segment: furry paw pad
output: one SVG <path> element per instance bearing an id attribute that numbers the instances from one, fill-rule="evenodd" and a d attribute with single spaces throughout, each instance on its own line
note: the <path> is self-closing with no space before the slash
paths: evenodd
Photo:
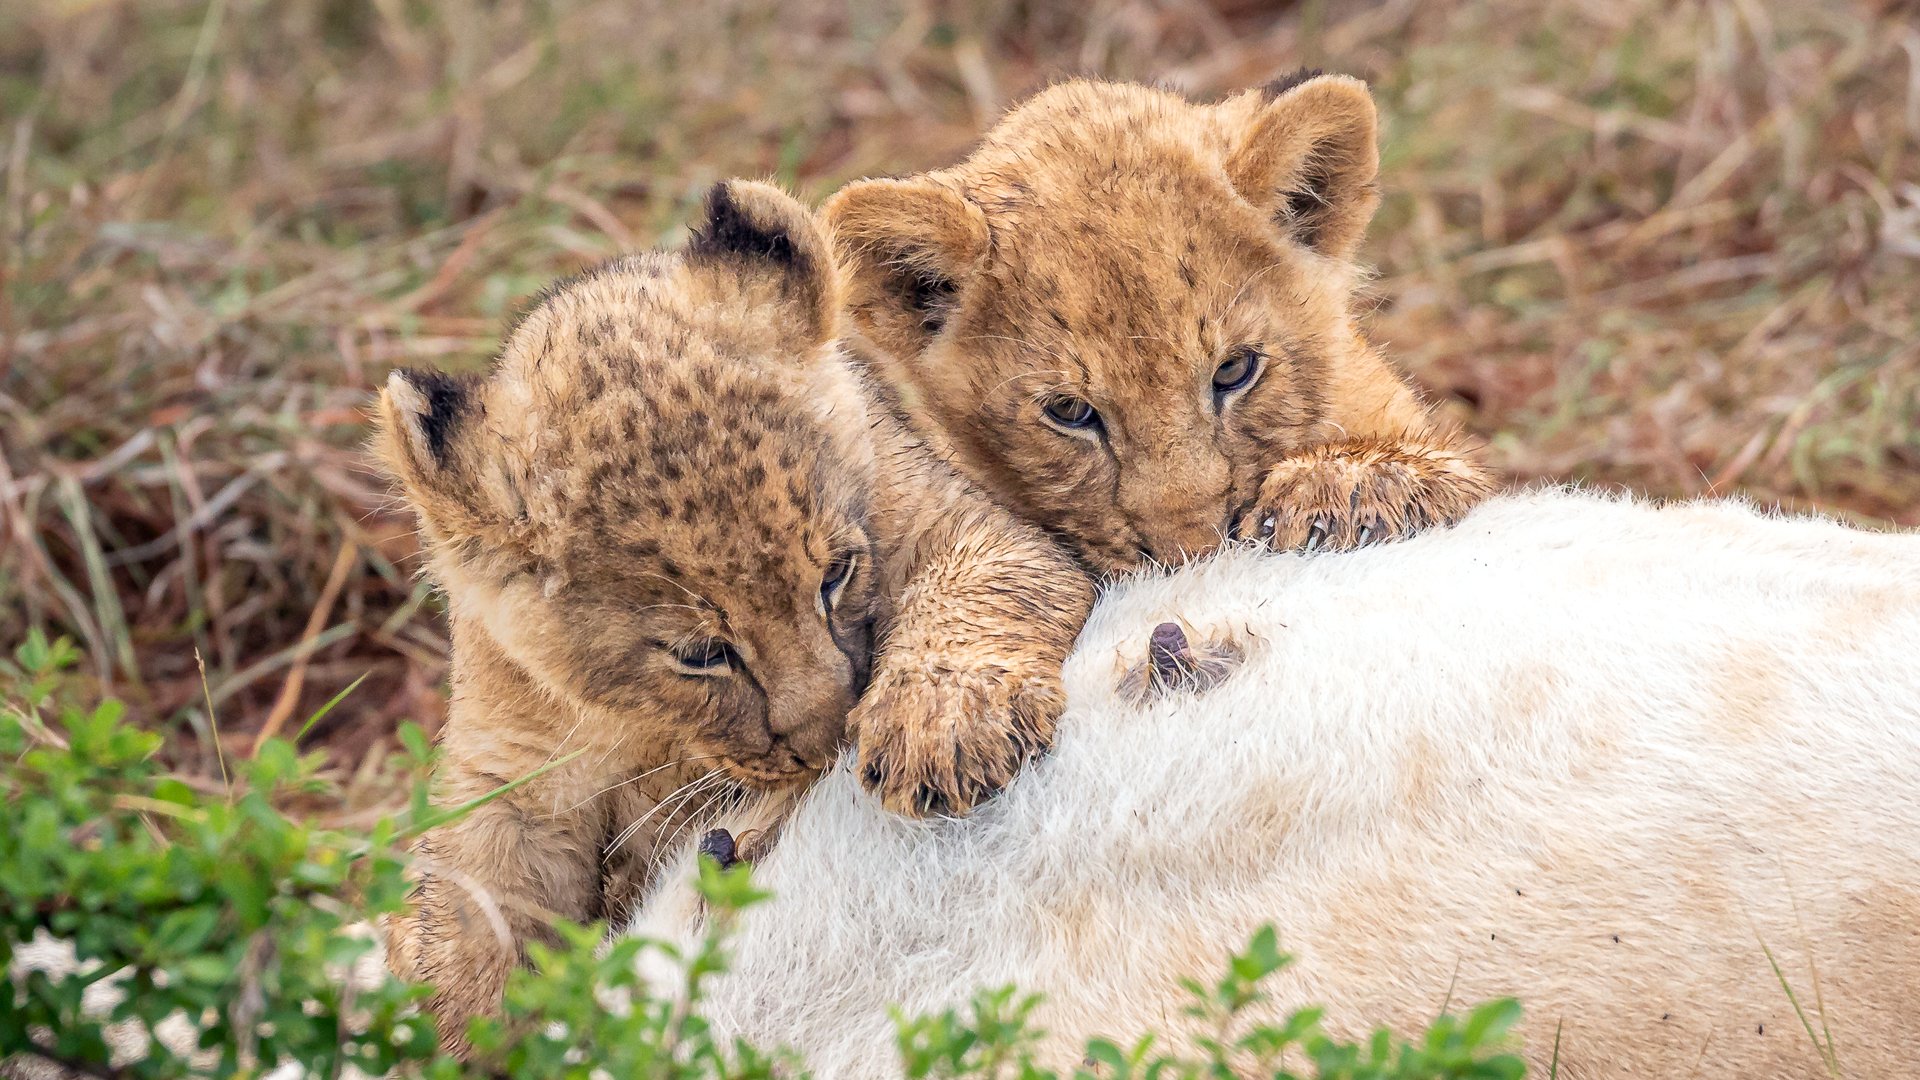
<path id="1" fill-rule="evenodd" d="M 1004 787 L 1028 759 L 1051 744 L 1055 724 L 1065 699 L 1057 680 L 1028 680 L 1003 672 L 894 669 L 880 672 L 849 720 L 857 739 L 858 774 L 889 811 L 911 817 L 962 816 Z"/>
<path id="2" fill-rule="evenodd" d="M 1267 476 L 1256 499 L 1236 522 L 1235 537 L 1261 540 L 1274 550 L 1343 551 L 1405 538 L 1429 527 L 1453 524 L 1494 490 L 1490 477 L 1478 465 L 1454 453 L 1387 444 L 1335 444 L 1281 461 Z"/>

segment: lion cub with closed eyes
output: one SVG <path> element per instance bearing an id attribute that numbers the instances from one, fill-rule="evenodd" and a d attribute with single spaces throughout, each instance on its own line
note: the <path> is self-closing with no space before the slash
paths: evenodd
<path id="1" fill-rule="evenodd" d="M 432 983 L 443 1042 L 462 1050 L 467 1018 L 496 1010 L 506 977 L 552 918 L 620 917 L 651 872 L 657 848 L 714 800 L 745 789 L 790 789 L 818 775 L 850 734 L 864 781 L 889 809 L 911 815 L 962 813 L 1006 783 L 1031 754 L 1049 743 L 1063 700 L 1059 668 L 1092 604 L 1091 588 L 1070 558 L 1036 530 L 1018 522 L 924 451 L 838 349 L 842 289 L 829 246 L 807 210 L 775 187 L 735 180 L 715 187 L 686 250 L 626 257 L 553 288 L 509 336 L 499 363 L 485 379 L 396 371 L 382 395 L 376 451 L 420 517 L 431 574 L 446 593 L 453 631 L 452 700 L 438 782 L 441 799 L 458 805 L 558 761 L 558 765 L 422 840 L 415 909 L 392 928 L 390 957 L 397 972 Z"/>
<path id="2" fill-rule="evenodd" d="M 1073 545 L 1092 568 L 1110 572 L 1200 555 L 1230 537 L 1261 538 L 1277 548 L 1349 548 L 1453 522 L 1493 491 L 1491 476 L 1428 413 L 1402 378 L 1362 336 L 1354 320 L 1355 254 L 1377 202 L 1376 110 L 1363 83 L 1345 77 L 1309 72 L 1205 106 L 1147 86 L 1073 80 L 1047 89 L 1009 112 L 963 163 L 915 177 L 849 184 L 822 211 L 844 247 L 854 324 L 879 351 L 878 365 L 946 453 L 999 500 Z"/>

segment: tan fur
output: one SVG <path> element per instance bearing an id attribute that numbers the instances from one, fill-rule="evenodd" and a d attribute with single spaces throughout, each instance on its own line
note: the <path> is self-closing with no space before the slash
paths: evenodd
<path id="1" fill-rule="evenodd" d="M 958 464 L 1003 502 L 1072 543 L 1095 569 L 1129 570 L 1146 557 L 1170 563 L 1213 549 L 1226 535 L 1263 537 L 1276 546 L 1346 548 L 1453 521 L 1492 491 L 1491 478 L 1434 422 L 1406 383 L 1361 335 L 1353 319 L 1354 255 L 1376 203 L 1376 111 L 1363 84 L 1347 77 L 1303 77 L 1204 106 L 1149 87 L 1077 81 L 1054 86 L 1009 113 L 964 163 L 910 179 L 859 181 L 836 195 L 824 209 L 850 270 L 849 302 L 858 327 L 877 349 L 879 365 Z M 1265 357 L 1255 382 L 1238 392 L 1215 394 L 1214 372 L 1247 345 Z M 1043 415 L 1048 402 L 1083 400 L 1099 411 L 1099 427 L 1068 431 Z"/>
<path id="2" fill-rule="evenodd" d="M 789 791 L 820 773 L 850 730 L 865 782 L 891 811 L 962 813 L 1008 781 L 1026 757 L 1048 744 L 1063 701 L 1058 669 L 1091 604 L 1091 590 L 1068 556 L 934 460 L 865 384 L 837 347 L 841 291 L 826 241 L 802 206 L 769 186 L 734 181 L 716 188 L 688 252 L 626 257 L 554 289 L 510 336 L 497 367 L 485 380 L 396 372 L 382 398 L 377 452 L 421 517 L 433 576 L 447 593 L 453 630 L 453 697 L 438 780 L 441 800 L 459 805 L 560 760 L 565 763 L 423 839 L 416 909 L 391 934 L 394 969 L 432 983 L 444 1042 L 463 1049 L 466 1019 L 496 1009 L 505 978 L 555 915 L 580 921 L 623 913 L 650 874 L 655 854 L 715 802 L 743 789 Z M 840 555 L 855 567 L 830 605 L 822 585 Z"/>

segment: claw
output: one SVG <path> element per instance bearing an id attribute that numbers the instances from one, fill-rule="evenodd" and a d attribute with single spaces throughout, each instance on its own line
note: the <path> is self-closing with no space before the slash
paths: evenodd
<path id="1" fill-rule="evenodd" d="M 915 801 L 921 817 L 950 816 L 950 805 L 946 795 L 929 786 L 921 789 Z"/>
<path id="2" fill-rule="evenodd" d="M 1275 532 L 1277 521 L 1277 514 L 1269 513 L 1263 516 L 1259 529 L 1259 534 L 1262 540 L 1271 539 Z"/>
<path id="3" fill-rule="evenodd" d="M 1326 540 L 1331 528 L 1331 522 L 1327 516 L 1323 515 L 1314 520 L 1310 528 L 1304 548 L 1304 552 L 1313 553 Z"/>
<path id="4" fill-rule="evenodd" d="M 1357 534 L 1356 542 L 1356 546 L 1364 546 L 1368 544 L 1373 535 L 1374 530 L 1372 524 L 1366 524 L 1361 526 Z"/>

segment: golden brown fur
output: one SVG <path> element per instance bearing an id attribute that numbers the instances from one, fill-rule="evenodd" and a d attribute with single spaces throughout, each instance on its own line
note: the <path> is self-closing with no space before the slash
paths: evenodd
<path id="1" fill-rule="evenodd" d="M 1091 567 L 1128 570 L 1146 557 L 1169 563 L 1212 549 L 1227 535 L 1262 536 L 1277 547 L 1350 547 L 1453 521 L 1493 489 L 1488 475 L 1434 424 L 1407 384 L 1362 337 L 1353 321 L 1354 255 L 1376 204 L 1376 112 L 1363 84 L 1351 78 L 1306 74 L 1208 106 L 1142 86 L 1076 81 L 1054 86 L 1009 113 L 964 163 L 914 178 L 853 183 L 824 208 L 850 269 L 849 301 L 857 326 L 882 354 L 879 365 L 954 460 L 1005 504 L 1073 543 Z M 1245 360 L 1255 374 L 1244 388 L 1216 391 L 1217 374 L 1234 375 Z M 1046 414 L 1063 406 L 1098 413 L 1078 428 Z"/>
<path id="2" fill-rule="evenodd" d="M 1029 754 L 1046 745 L 1063 702 L 1058 669 L 1091 604 L 1090 589 L 1067 555 L 935 461 L 870 393 L 838 349 L 841 292 L 829 247 L 803 207 L 768 185 L 733 182 L 716 187 L 687 252 L 626 257 L 554 289 L 512 333 L 496 368 L 485 380 L 399 371 L 383 394 L 377 451 L 420 515 L 434 577 L 448 595 L 453 634 L 453 698 L 438 781 L 442 800 L 458 805 L 559 760 L 564 764 L 424 838 L 416 909 L 391 935 L 395 970 L 433 982 L 444 1040 L 462 1047 L 466 1018 L 496 1007 L 505 977 L 555 915 L 577 920 L 620 915 L 648 876 L 656 850 L 715 799 L 744 788 L 788 790 L 816 776 L 851 731 L 865 782 L 894 812 L 963 812 L 1006 782 Z"/>

